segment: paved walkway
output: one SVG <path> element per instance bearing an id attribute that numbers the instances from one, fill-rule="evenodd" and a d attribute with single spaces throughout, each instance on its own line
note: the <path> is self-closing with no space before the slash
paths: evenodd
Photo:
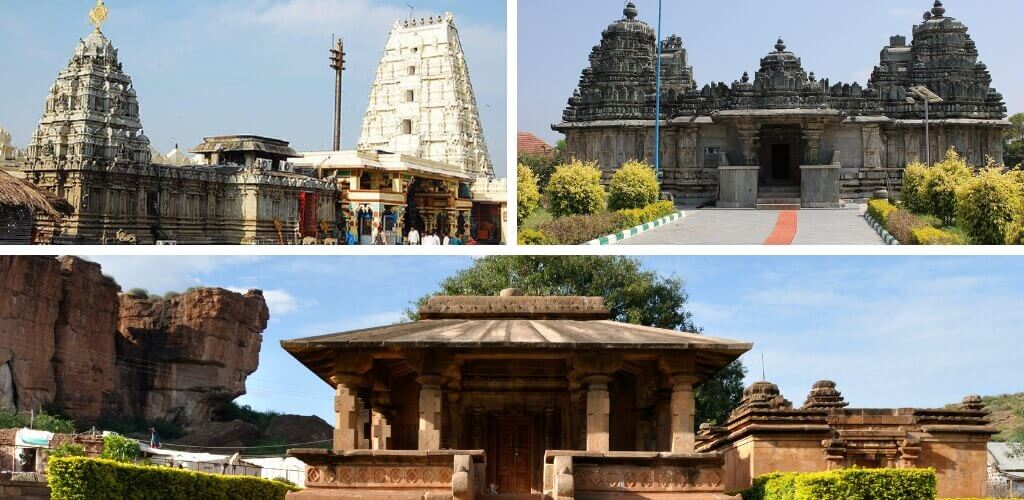
<path id="1" fill-rule="evenodd" d="M 708 209 L 700 210 L 686 210 L 686 218 L 671 224 L 663 226 L 618 243 L 620 245 L 882 245 L 883 241 L 864 219 L 862 209 L 781 211 Z"/>

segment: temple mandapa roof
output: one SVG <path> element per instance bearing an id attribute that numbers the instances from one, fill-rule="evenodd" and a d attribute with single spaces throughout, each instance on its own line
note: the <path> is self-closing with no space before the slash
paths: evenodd
<path id="1" fill-rule="evenodd" d="M 420 308 L 420 321 L 378 327 L 281 342 L 282 347 L 306 365 L 321 375 L 333 365 L 333 358 L 328 354 L 340 350 L 410 348 L 482 349 L 501 348 L 530 350 L 547 349 L 582 351 L 607 350 L 681 350 L 696 351 L 698 372 L 705 376 L 710 376 L 752 348 L 753 344 L 692 333 L 612 321 L 601 297 L 533 297 L 513 296 L 491 297 L 432 297 Z"/>
<path id="2" fill-rule="evenodd" d="M 190 152 L 198 154 L 224 152 L 246 152 L 253 151 L 294 158 L 302 156 L 290 147 L 288 142 L 282 140 L 252 135 L 233 135 L 231 136 L 217 136 L 204 138 L 204 142 L 193 148 Z"/>

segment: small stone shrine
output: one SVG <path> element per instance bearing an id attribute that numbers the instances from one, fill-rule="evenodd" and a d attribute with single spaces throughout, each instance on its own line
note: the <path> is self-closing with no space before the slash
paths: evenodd
<path id="1" fill-rule="evenodd" d="M 930 466 L 938 470 L 941 491 L 964 497 L 982 494 L 986 469 L 985 444 L 992 432 L 985 414 L 972 398 L 962 410 L 849 410 L 833 383 L 817 383 L 803 410 L 793 410 L 774 385 L 760 382 L 747 390 L 742 404 L 723 427 L 696 429 L 694 389 L 753 347 L 749 343 L 612 321 L 601 297 L 529 297 L 508 289 L 496 297 L 431 297 L 419 310 L 419 321 L 283 342 L 283 348 L 335 389 L 335 430 L 333 449 L 295 449 L 288 452 L 307 463 L 307 489 L 288 498 L 408 499 L 506 496 L 569 499 L 629 498 L 723 500 L 749 485 L 750 477 L 774 470 L 823 470 L 854 465 L 887 467 Z"/>

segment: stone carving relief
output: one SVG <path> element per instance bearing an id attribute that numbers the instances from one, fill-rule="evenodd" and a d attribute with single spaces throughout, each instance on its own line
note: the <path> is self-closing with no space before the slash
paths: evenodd
<path id="1" fill-rule="evenodd" d="M 443 488 L 451 486 L 453 471 L 452 467 L 427 466 L 404 466 L 307 466 L 306 483 L 307 487 L 328 488 L 365 488 L 408 487 L 414 486 Z"/>
<path id="2" fill-rule="evenodd" d="M 576 491 L 631 492 L 681 492 L 720 489 L 723 485 L 723 475 L 721 469 L 716 468 L 678 467 L 651 467 L 575 465 L 573 472 L 573 477 Z"/>

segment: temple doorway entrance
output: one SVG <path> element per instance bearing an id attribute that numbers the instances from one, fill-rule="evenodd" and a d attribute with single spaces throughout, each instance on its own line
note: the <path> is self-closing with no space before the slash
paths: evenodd
<path id="1" fill-rule="evenodd" d="M 533 444 L 534 426 L 534 418 L 518 416 L 516 417 L 494 417 L 492 429 L 494 429 L 491 446 L 487 454 L 488 460 L 494 462 L 490 481 L 495 493 L 506 495 L 531 494 L 533 484 L 533 466 L 532 462 L 534 454 Z"/>
<path id="2" fill-rule="evenodd" d="M 792 126 L 764 125 L 761 130 L 760 136 L 761 152 L 761 159 L 759 181 L 762 186 L 778 186 L 783 187 L 798 186 L 800 182 L 800 160 L 803 156 L 803 147 L 800 126 Z"/>

